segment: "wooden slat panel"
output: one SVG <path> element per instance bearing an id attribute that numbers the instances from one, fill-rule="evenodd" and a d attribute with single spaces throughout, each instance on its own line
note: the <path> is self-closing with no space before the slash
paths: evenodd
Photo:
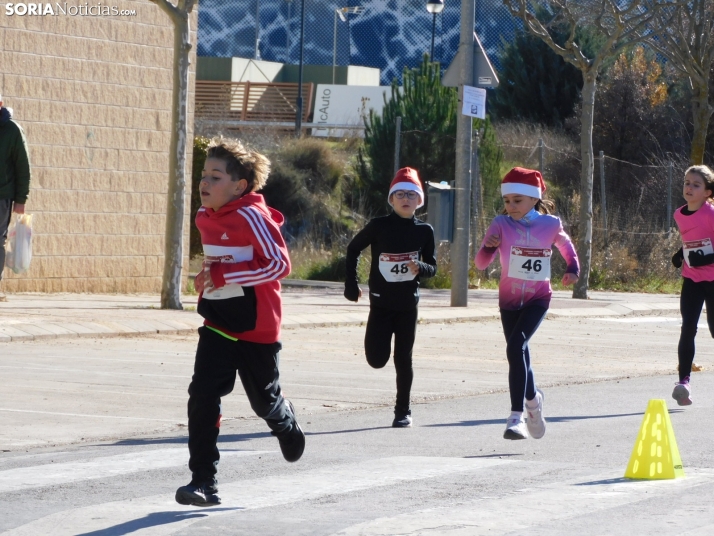
<path id="1" fill-rule="evenodd" d="M 197 81 L 195 93 L 195 119 L 221 120 L 219 119 L 258 121 L 273 121 L 277 122 L 290 121 L 295 119 L 298 84 L 272 83 Z M 307 121 L 310 111 L 313 95 L 313 84 L 303 84 L 303 100 L 305 104 L 303 116 L 303 121 Z"/>

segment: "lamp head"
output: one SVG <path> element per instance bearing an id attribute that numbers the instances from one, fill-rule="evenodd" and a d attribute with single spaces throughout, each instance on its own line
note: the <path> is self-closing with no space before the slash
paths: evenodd
<path id="1" fill-rule="evenodd" d="M 350 14 L 358 15 L 364 12 L 365 8 L 361 6 L 356 6 L 352 7 L 342 7 L 335 10 L 341 21 L 346 22 L 347 20 L 345 15 Z"/>
<path id="2" fill-rule="evenodd" d="M 442 12 L 444 8 L 444 0 L 428 0 L 426 6 L 428 12 L 433 14 L 437 14 Z"/>

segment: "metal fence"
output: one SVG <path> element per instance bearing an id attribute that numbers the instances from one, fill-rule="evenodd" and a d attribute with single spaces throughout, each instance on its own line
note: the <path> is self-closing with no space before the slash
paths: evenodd
<path id="1" fill-rule="evenodd" d="M 635 280 L 676 280 L 680 274 L 671 266 L 670 258 L 681 245 L 679 233 L 672 216 L 674 211 L 685 203 L 682 196 L 683 173 L 689 165 L 685 157 L 670 155 L 644 165 L 626 161 L 595 151 L 593 191 L 593 275 L 596 285 L 599 278 L 615 285 Z M 550 147 L 541 140 L 535 140 L 528 146 L 500 146 L 510 155 L 509 162 L 534 169 L 540 169 L 549 185 L 548 197 L 555 201 L 557 215 L 561 217 L 566 231 L 576 240 L 580 230 L 580 157 L 579 150 L 563 151 Z M 502 208 L 499 184 L 483 184 L 475 196 L 481 211 L 474 239 L 479 243 L 490 221 Z M 555 260 L 554 273 L 558 271 L 559 261 Z M 521 156 L 514 161 L 513 154 Z"/>
<path id="2" fill-rule="evenodd" d="M 381 83 L 386 86 L 396 77 L 400 82 L 403 67 L 418 67 L 424 53 L 430 51 L 433 17 L 426 9 L 426 0 L 305 0 L 304 64 L 325 65 L 353 65 L 380 68 Z M 219 0 L 200 0 L 198 29 L 198 56 L 253 58 L 291 64 L 298 64 L 299 52 L 300 7 L 303 0 L 241 0 L 230 2 Z M 498 51 L 504 39 L 508 41 L 521 24 L 507 12 L 501 0 L 480 0 L 477 4 L 475 27 L 492 62 L 498 65 Z M 436 16 L 434 58 L 445 69 L 454 57 L 459 41 L 460 0 L 445 0 L 445 9 Z M 343 13 L 344 21 L 338 16 L 337 9 L 363 7 L 358 14 Z"/>

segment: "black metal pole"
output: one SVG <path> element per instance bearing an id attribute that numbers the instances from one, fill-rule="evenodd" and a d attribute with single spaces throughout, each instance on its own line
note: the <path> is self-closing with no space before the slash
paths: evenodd
<path id="1" fill-rule="evenodd" d="M 432 29 L 431 44 L 430 61 L 434 62 L 434 51 L 435 39 L 435 35 L 436 13 L 433 13 L 433 20 Z"/>
<path id="2" fill-rule="evenodd" d="M 301 135 L 301 130 L 303 107 L 302 91 L 303 71 L 303 53 L 305 6 L 305 0 L 301 0 L 300 38 L 299 39 L 299 62 L 298 85 L 298 94 L 296 102 L 296 109 L 295 134 L 298 139 Z"/>

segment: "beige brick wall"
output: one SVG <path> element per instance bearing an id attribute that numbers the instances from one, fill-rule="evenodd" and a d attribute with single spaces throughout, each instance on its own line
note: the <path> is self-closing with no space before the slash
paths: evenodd
<path id="1" fill-rule="evenodd" d="M 12 108 L 27 137 L 32 167 L 31 193 L 25 210 L 33 215 L 33 258 L 29 272 L 19 276 L 6 269 L 2 289 L 9 292 L 160 292 L 163 267 L 172 95 L 173 25 L 167 15 L 148 0 L 124 1 L 104 0 L 100 4 L 137 12 L 135 16 L 16 16 L 7 16 L 4 3 L 0 3 L 0 87 L 5 105 Z M 192 140 L 197 8 L 191 22 L 193 50 L 190 80 L 188 140 Z M 184 243 L 184 286 L 188 271 L 188 246 L 191 146 L 187 150 L 186 199 Z M 88 2 L 67 0 L 68 5 L 84 5 Z"/>

